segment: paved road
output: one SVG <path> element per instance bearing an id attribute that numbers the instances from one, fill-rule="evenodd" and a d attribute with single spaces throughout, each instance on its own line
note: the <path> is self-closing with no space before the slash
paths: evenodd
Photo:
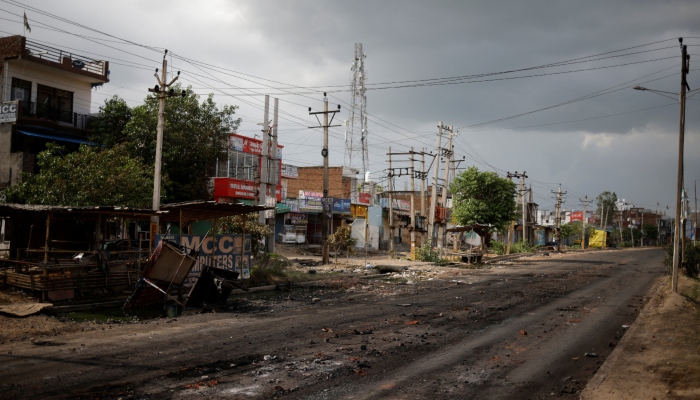
<path id="1" fill-rule="evenodd" d="M 408 284 L 400 280 L 364 280 L 324 287 L 235 299 L 229 312 L 192 315 L 168 321 L 162 320 L 122 325 L 108 324 L 97 330 L 0 345 L 0 398 L 190 398 L 197 396 L 208 398 L 355 399 L 515 398 L 576 397 L 625 333 L 623 326 L 632 324 L 655 280 L 663 274 L 663 252 L 655 248 L 575 254 L 484 270 L 456 271 L 454 279 Z"/>

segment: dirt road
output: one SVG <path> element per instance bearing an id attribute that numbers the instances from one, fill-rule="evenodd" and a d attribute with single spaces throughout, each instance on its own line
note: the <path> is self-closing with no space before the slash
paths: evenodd
<path id="1" fill-rule="evenodd" d="M 157 398 L 326 399 L 545 398 L 576 398 L 625 333 L 624 325 L 632 325 L 655 279 L 662 275 L 663 251 L 658 249 L 590 252 L 479 270 L 454 269 L 454 276 L 408 284 L 390 279 L 340 279 L 333 285 L 235 298 L 229 312 L 200 314 L 126 324 L 102 324 L 98 330 L 0 344 L 0 398 L 70 398 L 99 399 Z"/>

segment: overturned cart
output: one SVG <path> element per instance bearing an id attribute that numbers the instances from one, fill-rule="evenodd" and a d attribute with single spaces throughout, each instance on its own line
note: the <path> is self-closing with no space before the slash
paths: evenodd
<path id="1" fill-rule="evenodd" d="M 162 239 L 149 259 L 143 272 L 143 276 L 137 283 L 134 291 L 124 304 L 125 309 L 145 307 L 156 305 L 166 302 L 170 302 L 185 307 L 202 307 L 206 304 L 219 304 L 225 302 L 235 285 L 239 275 L 237 271 L 228 270 L 206 265 L 200 267 L 193 284 L 189 288 L 185 285 L 193 268 L 198 262 L 199 249 L 190 249 Z"/>

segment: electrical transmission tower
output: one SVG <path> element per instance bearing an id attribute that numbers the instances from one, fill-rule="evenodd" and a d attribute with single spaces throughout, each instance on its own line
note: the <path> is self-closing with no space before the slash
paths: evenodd
<path id="1" fill-rule="evenodd" d="M 368 159 L 368 145 L 367 140 L 368 132 L 367 127 L 365 83 L 366 77 L 364 66 L 364 59 L 366 56 L 363 52 L 362 43 L 355 43 L 355 58 L 352 67 L 352 92 L 349 116 L 347 122 L 345 138 L 345 166 L 359 169 L 362 174 L 368 171 L 369 160 Z"/>

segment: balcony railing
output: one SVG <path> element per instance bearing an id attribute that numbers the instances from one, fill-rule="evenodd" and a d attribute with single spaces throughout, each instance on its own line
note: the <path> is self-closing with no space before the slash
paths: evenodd
<path id="1" fill-rule="evenodd" d="M 72 67 L 102 76 L 106 76 L 106 61 L 96 60 L 80 55 L 54 48 L 35 42 L 26 39 L 25 49 L 30 54 L 28 55 L 61 64 L 64 64 L 64 59 L 70 59 Z"/>
<path id="2" fill-rule="evenodd" d="M 20 102 L 21 116 L 23 117 L 43 119 L 68 124 L 79 129 L 90 129 L 91 122 L 94 118 L 93 116 L 81 114 L 59 109 L 54 107 L 50 107 L 44 104 L 39 104 L 35 102 Z"/>

